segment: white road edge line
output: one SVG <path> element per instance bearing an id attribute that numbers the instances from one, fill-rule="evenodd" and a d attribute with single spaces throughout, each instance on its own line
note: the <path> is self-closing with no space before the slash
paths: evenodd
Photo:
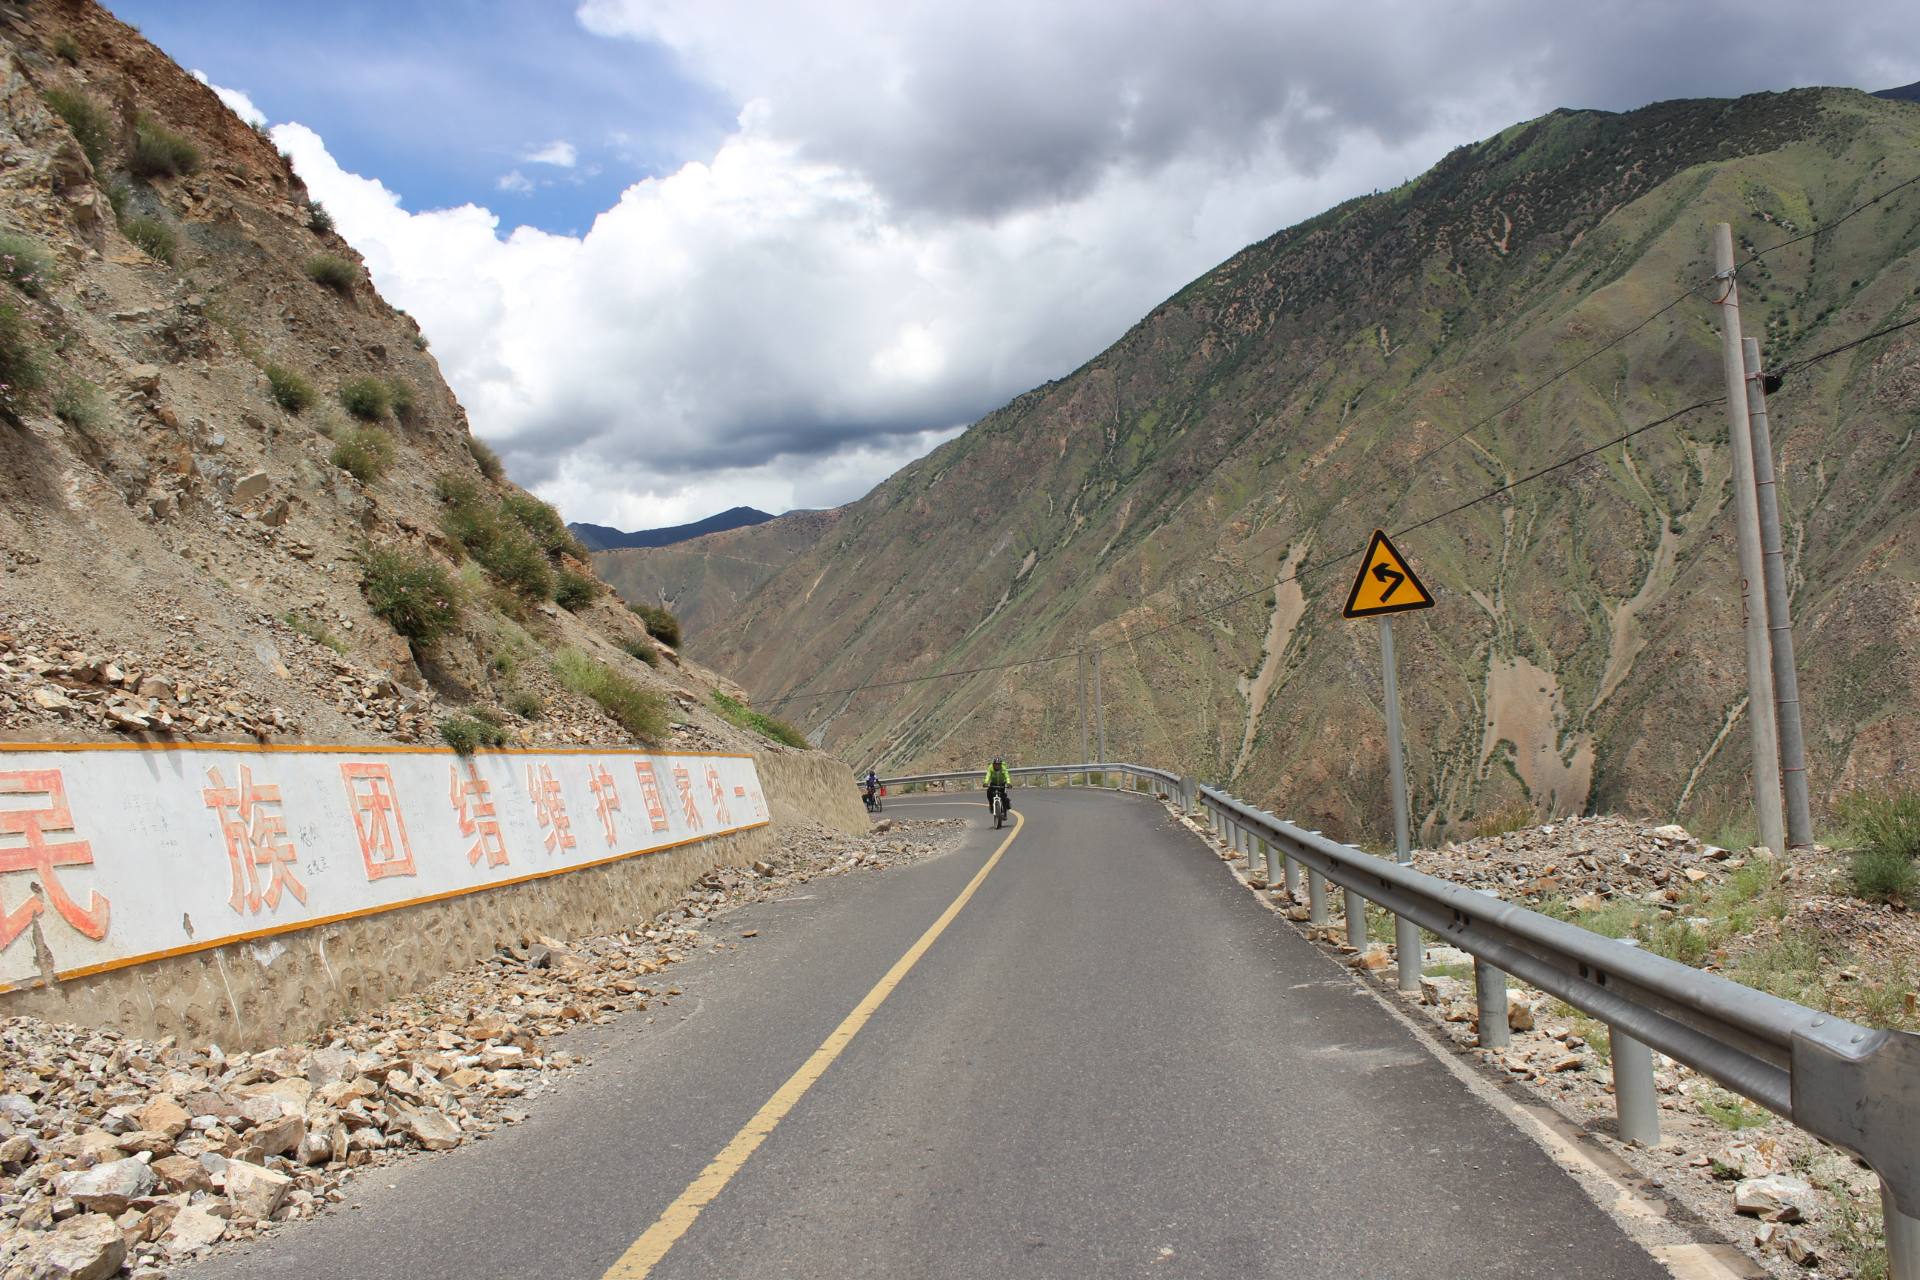
<path id="1" fill-rule="evenodd" d="M 1463 1059 L 1456 1045 L 1400 1006 L 1374 984 L 1364 980 L 1308 938 L 1310 947 L 1353 988 L 1364 993 L 1415 1036 L 1421 1045 L 1476 1096 L 1544 1150 L 1600 1208 L 1618 1223 L 1626 1234 L 1678 1280 L 1754 1280 L 1767 1275 L 1729 1243 L 1717 1237 L 1678 1244 L 1656 1240 L 1651 1227 L 1656 1223 L 1676 1232 L 1694 1224 L 1677 1224 L 1668 1215 L 1668 1202 L 1626 1182 L 1585 1150 L 1583 1144 L 1562 1134 L 1480 1074 Z M 1239 864 L 1221 860 L 1246 891 L 1298 936 L 1304 936 L 1270 892 L 1254 888 Z M 1212 853 L 1215 847 L 1205 828 L 1177 812 L 1173 816 Z M 1718 1255 L 1724 1251 L 1736 1254 L 1746 1268 L 1736 1270 Z M 1609 1204 L 1593 1184 L 1603 1184 L 1616 1198 Z M 1551 1109 L 1544 1098 L 1539 1105 Z"/>

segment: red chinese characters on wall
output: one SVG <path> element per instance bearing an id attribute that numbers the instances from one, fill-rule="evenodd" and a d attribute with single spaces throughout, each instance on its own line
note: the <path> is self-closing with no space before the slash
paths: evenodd
<path id="1" fill-rule="evenodd" d="M 455 809 L 461 835 L 474 841 L 467 851 L 468 863 L 477 866 L 484 855 L 489 867 L 506 866 L 509 859 L 493 803 L 489 798 L 490 784 L 480 777 L 472 760 L 465 761 L 467 775 L 463 780 L 458 766 L 450 766 L 450 799 Z"/>
<path id="2" fill-rule="evenodd" d="M 207 769 L 209 786 L 202 790 L 205 805 L 216 812 L 230 865 L 231 889 L 229 904 L 236 912 L 255 914 L 276 909 L 285 890 L 304 906 L 308 892 L 295 875 L 297 852 L 287 834 L 278 785 L 254 783 L 250 766 L 239 765 L 237 786 L 227 786 L 217 767 Z M 264 891 L 260 887 L 262 867 L 268 869 L 268 884 Z"/>
<path id="3" fill-rule="evenodd" d="M 340 767 L 369 881 L 395 876 L 415 876 L 417 872 L 389 766 L 385 764 L 349 763 Z"/>
<path id="4" fill-rule="evenodd" d="M 595 811 L 601 822 L 608 848 L 617 847 L 618 836 L 613 815 L 622 809 L 614 778 L 604 765 L 589 766 L 589 777 L 590 789 L 595 798 Z"/>
<path id="5" fill-rule="evenodd" d="M 695 831 L 704 830 L 705 822 L 696 804 L 694 786 L 690 771 L 682 764 L 676 764 L 672 770 L 674 784 L 681 803 L 682 813 L 689 830 Z"/>
<path id="6" fill-rule="evenodd" d="M 0 949 L 11 945 L 52 902 L 57 914 L 72 928 L 96 942 L 107 936 L 111 904 L 97 892 L 92 892 L 85 910 L 68 895 L 56 872 L 56 868 L 94 865 L 90 842 L 80 839 L 65 794 L 61 769 L 0 772 L 0 874 L 32 872 L 36 888 L 17 909 L 0 916 Z"/>
<path id="7" fill-rule="evenodd" d="M 756 819 L 764 820 L 767 816 L 762 797 L 756 793 L 749 793 L 748 789 L 743 785 L 736 784 L 733 788 L 733 793 L 736 798 L 747 801 Z"/>
<path id="8" fill-rule="evenodd" d="M 718 823 L 722 826 L 732 826 L 732 820 L 726 798 L 725 789 L 718 768 L 710 761 L 705 768 L 705 778 L 714 807 Z"/>
<path id="9" fill-rule="evenodd" d="M 545 835 L 545 848 L 551 854 L 574 848 L 576 845 L 559 780 L 553 776 L 550 765 L 527 766 L 528 786 L 533 798 L 537 820 Z"/>
<path id="10" fill-rule="evenodd" d="M 656 833 L 668 831 L 670 827 L 668 811 L 665 804 L 662 785 L 655 762 L 649 759 L 635 761 L 634 766 L 651 830 Z"/>

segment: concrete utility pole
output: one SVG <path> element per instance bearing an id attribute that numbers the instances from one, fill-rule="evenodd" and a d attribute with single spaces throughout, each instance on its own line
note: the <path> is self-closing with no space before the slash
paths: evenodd
<path id="1" fill-rule="evenodd" d="M 1086 658 L 1085 650 L 1076 653 L 1076 673 L 1080 736 L 1080 759 L 1084 762 L 1088 760 L 1089 742 L 1088 733 Z"/>
<path id="2" fill-rule="evenodd" d="M 1794 848 L 1813 844 L 1801 709 L 1779 507 L 1763 372 L 1757 339 L 1743 338 L 1743 359 L 1761 542 L 1783 788 L 1785 795 L 1787 841 Z"/>
<path id="3" fill-rule="evenodd" d="M 1095 649 L 1093 656 L 1093 693 L 1095 712 L 1097 751 L 1097 759 L 1104 764 L 1108 760 L 1104 723 L 1104 710 L 1101 659 L 1101 650 Z"/>
<path id="4" fill-rule="evenodd" d="M 1780 781 L 1780 763 L 1771 651 L 1767 627 L 1767 607 L 1750 424 L 1748 420 L 1747 388 L 1731 230 L 1727 223 L 1714 226 L 1713 241 L 1723 332 L 1723 354 L 1742 593 L 1749 695 L 1747 713 L 1751 729 L 1755 810 L 1762 842 L 1778 856 L 1786 852 Z"/>

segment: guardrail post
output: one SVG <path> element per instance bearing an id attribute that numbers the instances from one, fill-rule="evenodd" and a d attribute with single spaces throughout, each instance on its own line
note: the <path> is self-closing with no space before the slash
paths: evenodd
<path id="1" fill-rule="evenodd" d="M 1478 1022 L 1478 1042 L 1482 1048 L 1505 1048 L 1510 1042 L 1508 1010 L 1507 974 L 1482 959 L 1474 957 L 1474 975 Z"/>
<path id="2" fill-rule="evenodd" d="M 1300 886 L 1300 864 L 1291 856 L 1283 857 L 1286 893 L 1290 901 L 1297 898 Z"/>
<path id="3" fill-rule="evenodd" d="M 1398 988 L 1402 993 L 1415 994 L 1419 992 L 1424 957 L 1420 926 L 1405 917 L 1395 916 L 1395 948 L 1398 977 Z"/>
<path id="4" fill-rule="evenodd" d="M 1348 945 L 1358 950 L 1364 950 L 1368 943 L 1365 909 L 1365 900 L 1356 890 L 1346 889 L 1344 893 L 1344 906 L 1346 917 L 1346 933 Z"/>
<path id="5" fill-rule="evenodd" d="M 1278 846 L 1262 836 L 1262 844 L 1266 853 L 1268 889 L 1277 892 L 1283 884 L 1282 859 Z"/>
<path id="6" fill-rule="evenodd" d="M 1651 1047 L 1615 1027 L 1609 1027 L 1609 1034 L 1618 1131 L 1621 1140 L 1651 1147 L 1660 1142 L 1659 1112 Z"/>
<path id="7" fill-rule="evenodd" d="M 1327 883 L 1318 871 L 1308 868 L 1308 887 L 1310 912 L 1309 923 L 1315 926 L 1324 927 L 1327 923 Z"/>
<path id="8" fill-rule="evenodd" d="M 1883 1178 L 1879 1182 L 1883 1214 L 1889 1280 L 1920 1280 L 1920 1220 L 1904 1214 L 1897 1208 L 1891 1189 Z"/>

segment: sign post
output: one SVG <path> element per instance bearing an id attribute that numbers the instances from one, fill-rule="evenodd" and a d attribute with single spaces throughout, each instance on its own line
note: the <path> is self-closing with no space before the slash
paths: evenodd
<path id="1" fill-rule="evenodd" d="M 1402 726 L 1391 618 L 1394 613 L 1433 607 L 1434 598 L 1383 531 L 1375 529 L 1343 612 L 1343 618 L 1377 617 L 1379 621 L 1390 784 L 1397 862 L 1411 864 L 1409 805 L 1405 777 Z M 1399 988 L 1404 992 L 1418 992 L 1423 953 L 1417 924 L 1406 918 L 1396 916 L 1395 927 Z M 1356 938 L 1355 913 L 1364 910 L 1358 895 L 1348 891 L 1349 943 L 1364 947 L 1364 920 Z"/>

